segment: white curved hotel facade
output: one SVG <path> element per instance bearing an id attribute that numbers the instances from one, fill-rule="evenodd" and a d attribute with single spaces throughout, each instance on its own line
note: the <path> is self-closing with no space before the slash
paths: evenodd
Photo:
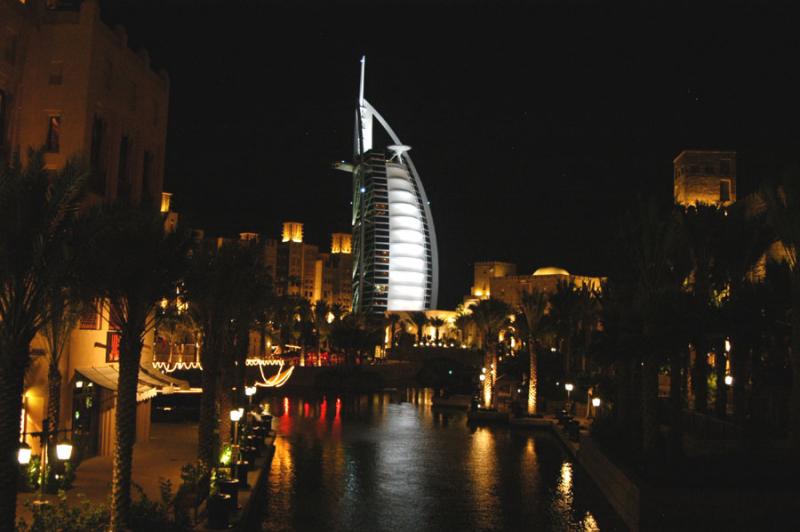
<path id="1" fill-rule="evenodd" d="M 357 111 L 353 172 L 353 214 L 352 218 L 354 267 L 353 274 L 353 312 L 381 313 L 387 310 L 398 311 L 426 310 L 436 308 L 438 284 L 438 261 L 435 231 L 428 201 L 417 171 L 408 153 L 409 147 L 404 145 L 379 113 L 364 99 L 364 59 L 362 58 L 359 103 Z M 394 143 L 385 149 L 373 149 L 372 144 L 372 118 L 377 120 Z"/>

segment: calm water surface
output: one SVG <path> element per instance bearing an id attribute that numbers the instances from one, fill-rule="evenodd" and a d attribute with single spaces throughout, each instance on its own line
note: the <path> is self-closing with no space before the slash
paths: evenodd
<path id="1" fill-rule="evenodd" d="M 269 402 L 278 436 L 269 481 L 264 531 L 413 531 L 524 530 L 625 530 L 593 483 L 565 453 L 559 442 L 545 432 L 512 430 L 506 427 L 469 427 L 465 413 L 432 409 L 429 390 L 410 390 L 401 392 L 350 396 L 274 397 Z"/>

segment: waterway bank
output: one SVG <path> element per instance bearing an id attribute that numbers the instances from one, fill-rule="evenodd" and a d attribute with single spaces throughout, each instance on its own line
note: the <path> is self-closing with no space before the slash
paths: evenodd
<path id="1" fill-rule="evenodd" d="M 553 435 L 542 431 L 518 431 L 506 426 L 482 427 L 468 424 L 465 411 L 432 409 L 432 393 L 428 390 L 412 390 L 389 393 L 341 395 L 331 394 L 291 394 L 269 398 L 277 439 L 266 498 L 267 512 L 262 526 L 270 530 L 436 530 L 622 530 L 626 529 L 595 485 Z"/>

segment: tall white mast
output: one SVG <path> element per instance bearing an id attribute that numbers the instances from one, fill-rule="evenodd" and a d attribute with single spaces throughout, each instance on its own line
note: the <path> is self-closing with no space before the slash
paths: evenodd
<path id="1" fill-rule="evenodd" d="M 361 57 L 361 68 L 358 105 L 358 117 L 359 141 L 357 145 L 359 151 L 358 156 L 372 149 L 372 113 L 364 97 L 365 79 L 365 56 Z"/>

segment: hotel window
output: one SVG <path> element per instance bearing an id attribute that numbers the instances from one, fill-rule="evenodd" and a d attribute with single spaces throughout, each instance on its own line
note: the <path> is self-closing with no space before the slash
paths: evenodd
<path id="1" fill-rule="evenodd" d="M 45 148 L 47 152 L 54 153 L 58 153 L 60 149 L 60 139 L 61 115 L 52 115 L 48 117 L 48 129 Z"/>
<path id="2" fill-rule="evenodd" d="M 116 305 L 110 302 L 109 303 L 109 315 L 108 322 L 110 331 L 121 331 L 122 327 L 122 318 L 123 316 L 120 308 Z"/>
<path id="3" fill-rule="evenodd" d="M 95 330 L 99 328 L 99 323 L 98 301 L 95 299 L 88 303 L 81 309 L 80 320 L 80 329 L 85 330 Z"/>
<path id="4" fill-rule="evenodd" d="M 149 150 L 145 150 L 143 155 L 142 178 L 142 184 L 143 196 L 149 196 L 151 192 L 151 184 L 153 156 Z M 143 199 L 152 199 L 148 197 Z"/>
<path id="5" fill-rule="evenodd" d="M 113 68 L 112 63 L 110 59 L 106 58 L 104 64 L 103 77 L 104 81 L 104 85 L 106 92 L 111 92 L 113 85 Z"/>
<path id="6" fill-rule="evenodd" d="M 4 56 L 5 54 L 5 60 L 12 65 L 16 63 L 17 50 L 18 46 L 18 35 L 13 34 L 8 37 L 8 42 L 7 40 Z"/>
<path id="7" fill-rule="evenodd" d="M 130 99 L 129 103 L 131 111 L 135 111 L 137 107 L 137 87 L 134 82 L 130 82 L 130 87 L 129 91 L 130 91 L 129 97 Z"/>
<path id="8" fill-rule="evenodd" d="M 50 66 L 49 83 L 51 85 L 62 85 L 63 81 L 63 61 L 52 61 Z"/>
<path id="9" fill-rule="evenodd" d="M 6 93 L 0 90 L 0 146 L 5 146 L 5 129 L 6 119 L 7 97 Z"/>
<path id="10" fill-rule="evenodd" d="M 720 180 L 720 202 L 726 202 L 730 201 L 731 197 L 731 184 L 730 180 Z"/>
<path id="11" fill-rule="evenodd" d="M 105 194 L 106 173 L 105 156 L 105 137 L 106 125 L 104 120 L 99 116 L 95 115 L 93 122 L 90 152 L 91 177 L 90 182 L 93 191 L 99 194 Z"/>
<path id="12" fill-rule="evenodd" d="M 131 196 L 132 190 L 130 179 L 130 157 L 132 149 L 131 142 L 128 136 L 123 135 L 120 141 L 117 180 L 117 198 L 123 201 L 129 200 Z"/>

